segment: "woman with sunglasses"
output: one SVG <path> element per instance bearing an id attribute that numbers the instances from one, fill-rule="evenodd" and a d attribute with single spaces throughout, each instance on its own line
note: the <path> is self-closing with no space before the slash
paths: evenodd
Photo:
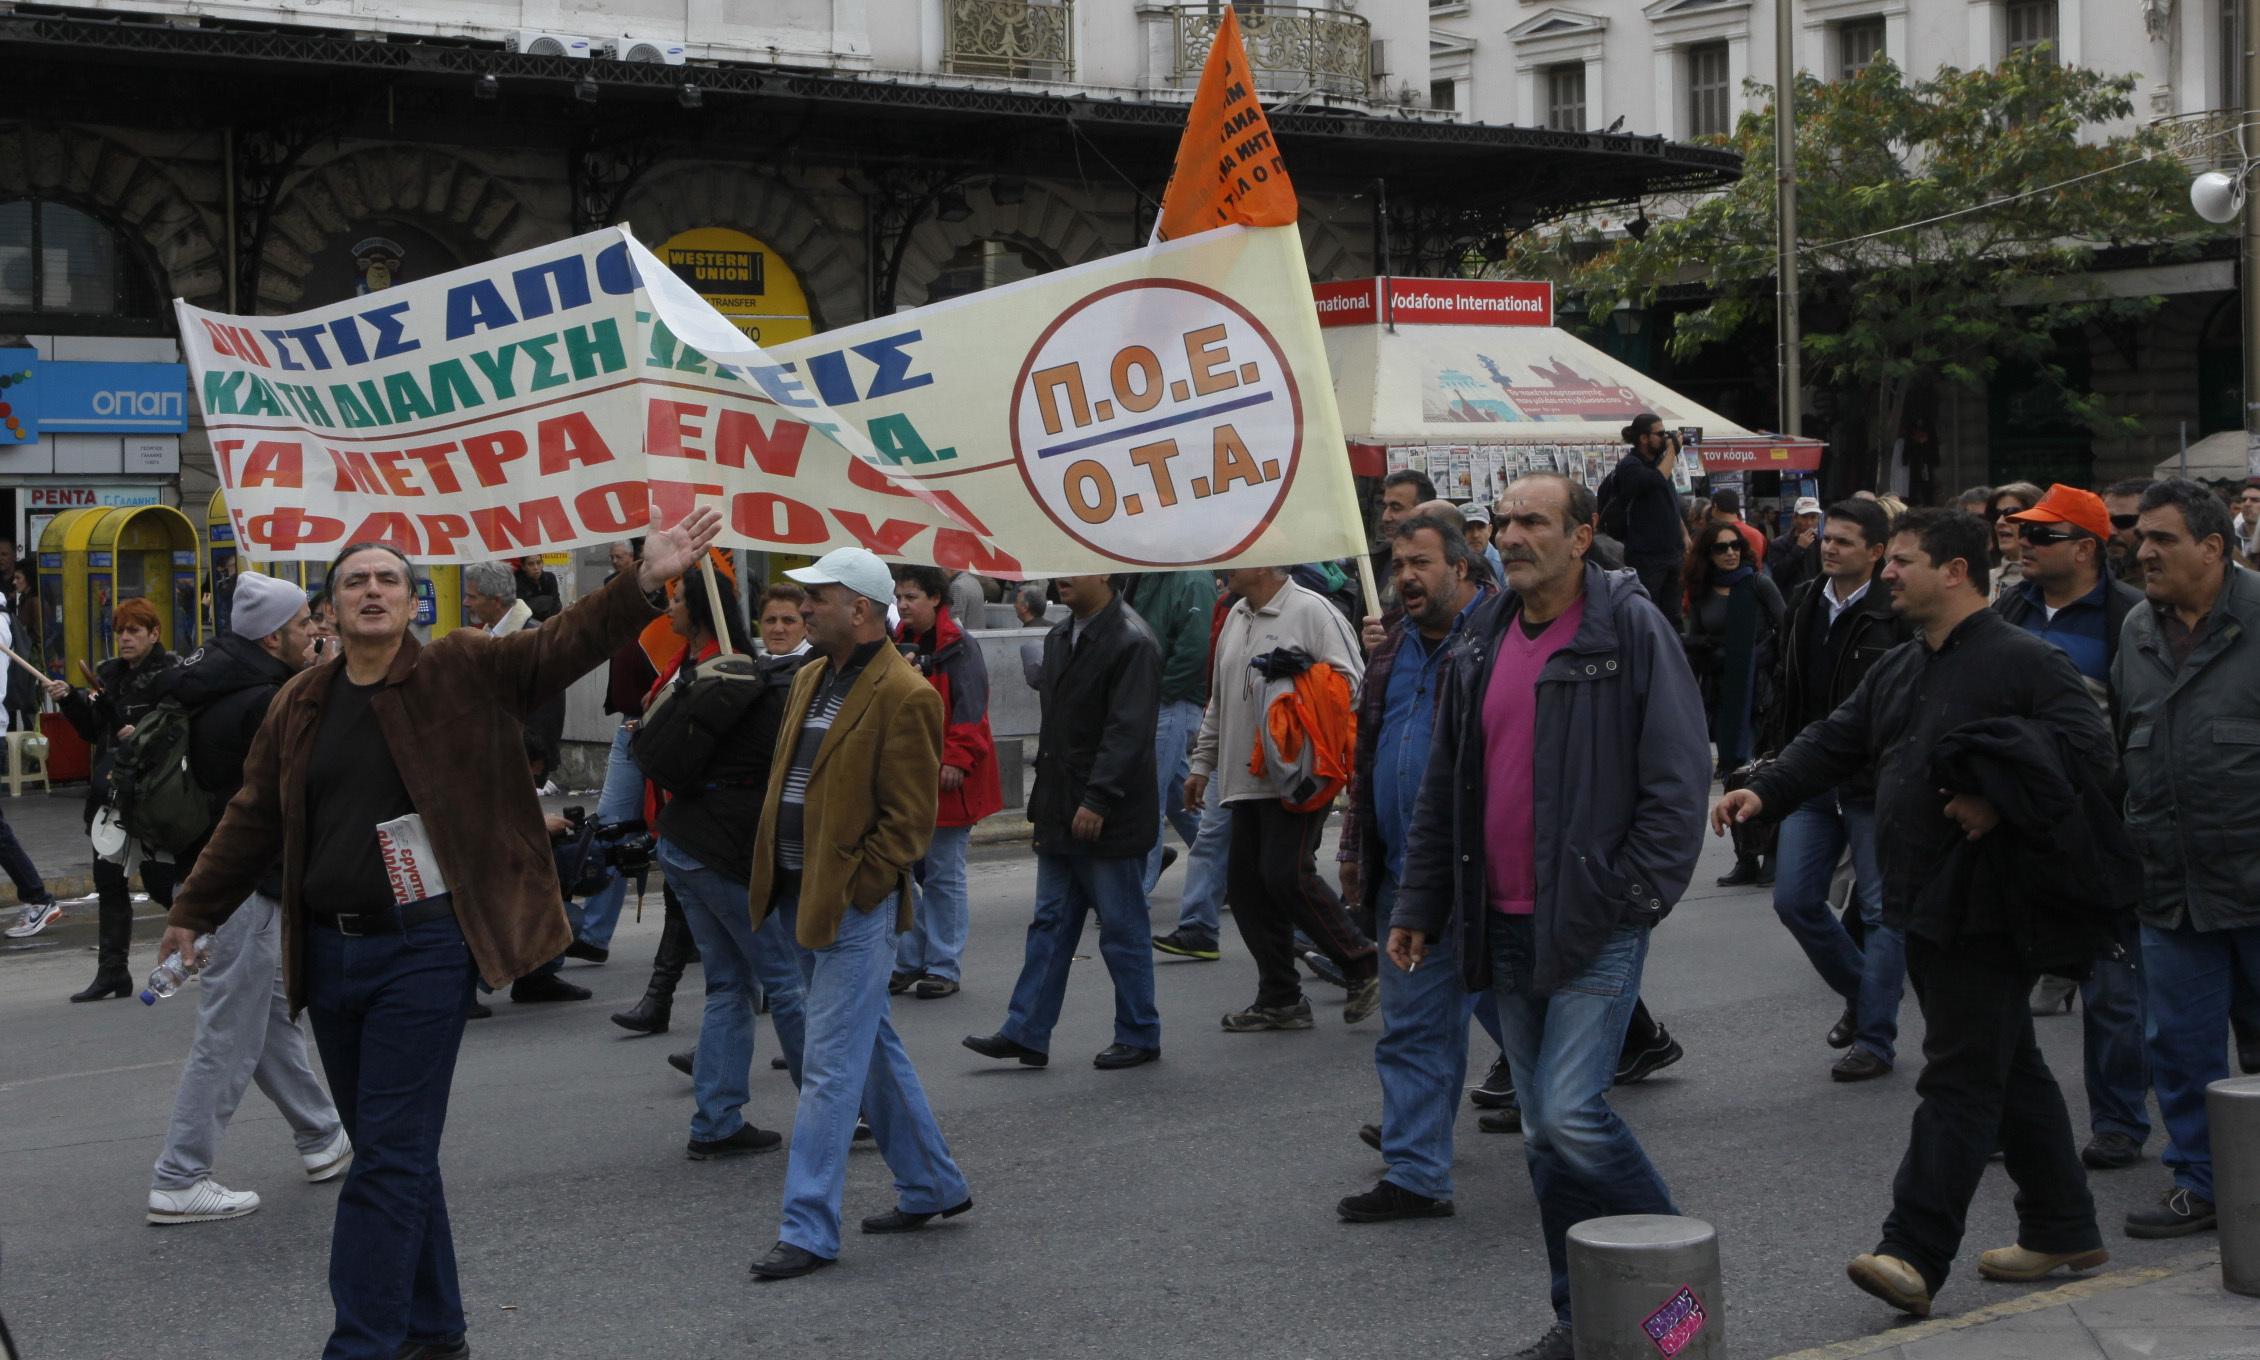
<path id="1" fill-rule="evenodd" d="M 1784 615 L 1784 601 L 1776 585 L 1748 561 L 1747 544 L 1735 524 L 1715 521 L 1697 535 L 1683 570 L 1690 600 L 1683 645 L 1701 686 L 1722 779 L 1749 759 L 1759 719 L 1769 704 L 1777 634 Z M 1748 881 L 1756 881 L 1757 868 L 1753 861 Z"/>
<path id="2" fill-rule="evenodd" d="M 2031 510 L 2044 497 L 2041 488 L 2029 482 L 2014 482 L 1994 488 L 1986 514 L 1994 533 L 1996 567 L 1990 599 L 1995 602 L 2014 589 L 2022 579 L 2023 543 L 2019 535 L 2019 526 L 2008 517 Z"/>

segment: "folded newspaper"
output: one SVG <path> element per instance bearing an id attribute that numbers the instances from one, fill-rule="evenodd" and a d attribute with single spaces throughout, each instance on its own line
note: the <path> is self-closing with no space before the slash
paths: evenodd
<path id="1" fill-rule="evenodd" d="M 376 826 L 381 856 L 396 905 L 405 906 L 444 894 L 448 889 L 421 814 L 412 813 Z"/>

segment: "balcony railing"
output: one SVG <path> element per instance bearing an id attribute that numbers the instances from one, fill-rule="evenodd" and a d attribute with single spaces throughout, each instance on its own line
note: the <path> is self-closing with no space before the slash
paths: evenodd
<path id="1" fill-rule="evenodd" d="M 2195 112 L 2154 119 L 2153 124 L 2166 138 L 2169 150 L 2194 171 L 2225 168 L 2241 162 L 2238 131 L 2246 116 L 2241 108 Z"/>
<path id="2" fill-rule="evenodd" d="M 1073 0 L 946 0 L 944 68 L 951 73 L 1047 81 L 1074 80 Z"/>
<path id="3" fill-rule="evenodd" d="M 1370 25 L 1366 19 L 1349 11 L 1268 4 L 1235 2 L 1243 40 L 1259 89 L 1274 92 L 1314 92 L 1361 97 L 1368 93 L 1371 65 Z M 1222 5 L 1190 5 L 1175 7 L 1175 86 L 1186 89 L 1197 85 L 1223 12 Z"/>

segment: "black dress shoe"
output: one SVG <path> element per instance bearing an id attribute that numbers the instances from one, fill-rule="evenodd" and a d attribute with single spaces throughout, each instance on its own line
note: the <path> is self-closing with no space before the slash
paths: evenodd
<path id="1" fill-rule="evenodd" d="M 772 1070 L 789 1070 L 789 1064 L 786 1058 L 780 1056 L 772 1058 L 770 1066 Z"/>
<path id="2" fill-rule="evenodd" d="M 1868 1049 L 1854 1047 L 1830 1068 L 1832 1079 L 1839 1082 L 1857 1082 L 1877 1079 L 1887 1075 L 1893 1070 L 1893 1065 Z"/>
<path id="3" fill-rule="evenodd" d="M 1375 1151 L 1382 1151 L 1382 1128 L 1377 1124 L 1368 1123 L 1360 1126 L 1359 1133 L 1360 1140 Z"/>
<path id="4" fill-rule="evenodd" d="M 1023 1065 L 1040 1068 L 1048 1065 L 1048 1054 L 1034 1051 L 998 1033 L 985 1036 L 966 1036 L 962 1042 L 964 1047 L 990 1058 L 999 1060 L 1016 1059 Z"/>
<path id="5" fill-rule="evenodd" d="M 1519 1108 L 1509 1108 L 1482 1114 L 1477 1121 L 1479 1130 L 1486 1133 L 1517 1134 L 1522 1132 L 1522 1122 Z"/>
<path id="6" fill-rule="evenodd" d="M 480 1020 L 492 1018 L 493 1014 L 492 1008 L 483 1002 L 473 1001 L 468 1008 L 466 1014 L 466 1020 Z"/>
<path id="7" fill-rule="evenodd" d="M 393 1360 L 469 1360 L 470 1350 L 465 1336 L 437 1342 L 403 1342 L 394 1353 Z"/>
<path id="8" fill-rule="evenodd" d="M 1093 1058 L 1094 1067 L 1104 1070 L 1117 1070 L 1157 1061 L 1162 1054 L 1158 1048 L 1148 1049 L 1117 1043 L 1103 1050 Z"/>
<path id="9" fill-rule="evenodd" d="M 867 1234 L 895 1234 L 915 1231 L 937 1217 L 947 1218 L 959 1215 L 973 1208 L 973 1202 L 970 1196 L 956 1206 L 936 1212 L 913 1213 L 896 1208 L 877 1215 L 864 1218 L 861 1222 L 861 1230 Z"/>
<path id="10" fill-rule="evenodd" d="M 1570 1326 L 1557 1321 L 1539 1340 L 1529 1347 L 1515 1353 L 1513 1360 L 1575 1360 L 1574 1335 Z"/>
<path id="11" fill-rule="evenodd" d="M 1620 1054 L 1620 1064 L 1615 1079 L 1616 1085 L 1628 1085 L 1643 1080 L 1655 1071 L 1674 1064 L 1684 1058 L 1684 1050 L 1660 1023 L 1649 1046 L 1634 1054 Z"/>
<path id="12" fill-rule="evenodd" d="M 1162 853 L 1161 872 L 1166 873 L 1171 866 L 1179 859 L 1179 851 L 1174 847 L 1164 847 Z"/>
<path id="13" fill-rule="evenodd" d="M 1829 1030 L 1826 1037 L 1827 1046 L 1832 1049 L 1841 1050 L 1851 1047 L 1855 1037 L 1857 1021 L 1856 1007 L 1848 1003 L 1841 1016 Z"/>
<path id="14" fill-rule="evenodd" d="M 604 964 L 608 959 L 610 950 L 599 947 L 576 938 L 564 951 L 565 956 L 590 962 L 594 964 Z"/>
<path id="15" fill-rule="evenodd" d="M 668 1054 L 667 1063 L 686 1076 L 694 1076 L 695 1049 Z"/>
<path id="16" fill-rule="evenodd" d="M 513 981 L 510 991 L 511 1000 L 515 1003 L 538 1003 L 587 1000 L 593 995 L 590 990 L 564 981 L 555 974 L 531 974 Z"/>
<path id="17" fill-rule="evenodd" d="M 1728 874 L 1717 878 L 1716 885 L 1724 887 L 1753 885 L 1759 881 L 1759 866 L 1756 857 L 1743 857 L 1737 859 L 1735 866 Z"/>
<path id="18" fill-rule="evenodd" d="M 1418 1195 L 1384 1178 L 1369 1192 L 1347 1197 L 1338 1202 L 1337 1213 L 1346 1222 L 1378 1222 L 1409 1218 L 1433 1218 L 1454 1216 L 1453 1201 Z"/>
<path id="19" fill-rule="evenodd" d="M 685 1156 L 692 1160 L 708 1160 L 749 1155 L 773 1151 L 782 1144 L 783 1138 L 779 1132 L 760 1129 L 749 1122 L 729 1136 L 715 1140 L 688 1140 Z"/>
<path id="20" fill-rule="evenodd" d="M 757 1278 L 770 1281 L 797 1278 L 834 1264 L 834 1259 L 818 1256 L 801 1248 L 780 1241 L 763 1257 L 753 1262 L 749 1270 Z"/>

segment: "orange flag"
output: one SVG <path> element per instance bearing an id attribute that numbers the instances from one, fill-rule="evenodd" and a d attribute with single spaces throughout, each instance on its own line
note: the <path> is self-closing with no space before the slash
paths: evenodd
<path id="1" fill-rule="evenodd" d="M 1298 204 L 1265 113 L 1255 95 L 1234 7 L 1227 6 L 1211 47 L 1155 227 L 1154 240 L 1169 240 L 1231 224 L 1267 227 L 1286 225 L 1297 221 Z"/>

